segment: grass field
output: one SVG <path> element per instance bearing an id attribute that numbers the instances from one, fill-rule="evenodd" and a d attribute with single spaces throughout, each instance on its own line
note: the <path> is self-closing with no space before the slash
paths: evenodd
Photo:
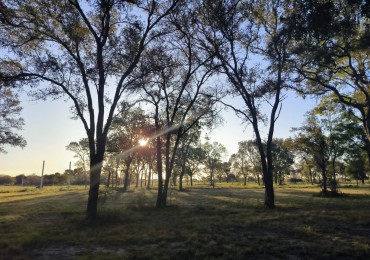
<path id="1" fill-rule="evenodd" d="M 82 187 L 46 187 L 42 190 L 23 187 L 0 187 L 0 259 L 370 259 L 370 186 L 352 187 L 341 187 L 342 196 L 335 198 L 324 198 L 319 196 L 319 188 L 308 184 L 288 185 L 276 188 L 276 210 L 268 210 L 263 207 L 263 188 L 253 185 L 247 187 L 220 183 L 215 190 L 206 186 L 197 186 L 184 192 L 172 190 L 169 195 L 169 207 L 162 210 L 154 209 L 156 190 L 144 190 L 140 189 L 124 193 L 114 190 L 103 190 L 99 202 L 99 217 L 95 224 L 85 222 L 84 215 L 88 192 Z"/>

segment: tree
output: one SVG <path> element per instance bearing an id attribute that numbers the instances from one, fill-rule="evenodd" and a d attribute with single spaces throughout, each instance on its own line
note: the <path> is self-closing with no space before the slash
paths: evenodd
<path id="1" fill-rule="evenodd" d="M 11 176 L 7 175 L 0 175 L 0 185 L 14 185 L 15 183 L 15 178 Z"/>
<path id="2" fill-rule="evenodd" d="M 274 179 L 276 184 L 282 185 L 284 182 L 284 176 L 290 174 L 290 169 L 294 162 L 294 155 L 289 150 L 287 146 L 286 148 L 285 140 L 277 138 L 274 138 L 272 144 L 273 168 L 274 166 Z"/>
<path id="3" fill-rule="evenodd" d="M 242 176 L 244 181 L 244 185 L 248 184 L 247 183 L 247 178 L 252 169 L 251 169 L 250 165 L 247 161 L 247 153 L 248 153 L 246 144 L 247 142 L 243 141 L 245 142 L 239 142 L 238 145 L 238 150 L 236 154 L 232 154 L 229 161 L 231 162 L 232 166 L 232 168 L 236 171 L 239 176 L 241 175 Z"/>
<path id="4" fill-rule="evenodd" d="M 15 176 L 15 185 L 22 185 L 22 187 L 25 183 L 24 184 L 26 177 L 24 174 L 22 174 L 20 175 Z"/>
<path id="5" fill-rule="evenodd" d="M 143 109 L 131 105 L 126 103 L 122 103 L 119 110 L 119 114 L 113 119 L 112 128 L 108 137 L 108 149 L 116 159 L 118 165 L 122 160 L 125 170 L 124 185 L 123 190 L 127 192 L 130 182 L 130 172 L 131 166 L 134 160 L 142 156 L 142 152 L 147 149 L 147 146 L 140 147 L 140 140 L 147 140 L 154 132 L 151 125 L 149 124 L 148 115 L 145 114 Z"/>
<path id="6" fill-rule="evenodd" d="M 88 183 L 88 172 L 87 168 L 89 164 L 89 152 L 88 139 L 84 138 L 83 138 L 76 142 L 70 142 L 66 147 L 66 149 L 75 153 L 74 157 L 78 159 L 78 160 L 75 164 L 75 166 L 82 168 L 85 179 L 85 189 Z"/>
<path id="7" fill-rule="evenodd" d="M 200 142 L 193 146 L 190 146 L 187 152 L 186 157 L 186 172 L 187 174 L 190 178 L 190 185 L 193 186 L 193 177 L 202 172 L 204 163 L 206 158 L 205 156 L 206 156 L 204 149 L 202 149 L 201 144 Z"/>
<path id="8" fill-rule="evenodd" d="M 284 9 L 289 7 L 289 3 L 280 1 L 236 1 L 232 0 L 220 1 L 204 1 L 199 8 L 200 21 L 202 25 L 200 29 L 203 33 L 204 45 L 209 52 L 214 53 L 220 62 L 221 72 L 225 74 L 231 86 L 230 92 L 236 96 L 241 97 L 244 102 L 245 107 L 241 109 L 226 105 L 231 107 L 248 122 L 252 125 L 260 158 L 265 187 L 265 207 L 274 208 L 273 172 L 272 149 L 272 142 L 275 124 L 281 110 L 281 102 L 284 98 L 282 91 L 287 85 L 289 80 L 288 51 L 291 40 L 291 32 L 279 21 Z M 266 144 L 266 150 L 264 150 L 260 129 L 260 124 L 265 122 L 260 107 L 265 102 L 271 106 Z M 265 59 L 268 64 L 264 69 L 262 65 L 253 66 L 252 58 L 257 57 Z"/>
<path id="9" fill-rule="evenodd" d="M 260 160 L 261 161 L 259 152 L 256 144 L 256 140 L 248 140 L 246 141 L 242 141 L 238 143 L 238 151 L 236 155 L 236 158 L 238 162 L 240 169 L 241 172 L 244 178 L 244 182 L 246 186 L 247 177 L 251 172 L 253 176 L 257 183 L 260 184 L 261 166 Z"/>
<path id="10" fill-rule="evenodd" d="M 357 184 L 358 186 L 358 182 L 360 179 L 363 185 L 367 176 L 366 175 L 365 164 L 366 166 L 366 161 L 361 150 L 357 148 L 353 150 L 352 156 L 347 158 L 347 164 L 345 168 L 345 171 L 347 175 L 355 179 L 356 179 Z"/>
<path id="11" fill-rule="evenodd" d="M 204 162 L 209 171 L 210 175 L 210 184 L 214 189 L 215 185 L 215 175 L 218 170 L 222 172 L 223 172 L 222 166 L 222 158 L 226 155 L 227 151 L 225 146 L 217 142 L 210 143 L 207 141 L 202 147 L 205 152 L 205 158 L 206 156 L 205 162 Z"/>
<path id="12" fill-rule="evenodd" d="M 158 180 L 158 190 L 156 207 L 161 208 L 166 206 L 168 187 L 173 172 L 176 155 L 181 139 L 194 127 L 198 124 L 206 124 L 213 121 L 216 115 L 213 107 L 215 103 L 214 89 L 206 85 L 209 78 L 215 73 L 212 56 L 201 52 L 201 48 L 196 40 L 193 26 L 191 5 L 179 5 L 177 10 L 166 18 L 166 30 L 171 32 L 146 51 L 141 63 L 141 74 L 146 73 L 146 77 L 138 81 L 143 90 L 141 94 L 143 101 L 150 104 L 151 114 L 157 134 L 155 135 L 156 145 L 156 156 Z"/>
<path id="13" fill-rule="evenodd" d="M 370 141 L 370 120 L 369 61 L 370 11 L 368 1 L 312 1 L 296 1 L 295 9 L 285 17 L 285 21 L 294 31 L 295 44 L 292 50 L 295 54 L 294 61 L 298 75 L 297 82 L 302 82 L 300 92 L 311 94 L 320 95 L 330 92 L 337 97 L 337 101 L 353 109 L 357 118 L 362 122 L 364 131 Z"/>
<path id="14" fill-rule="evenodd" d="M 20 103 L 18 96 L 13 89 L 3 85 L 2 86 L 0 81 L 0 153 L 6 153 L 6 150 L 4 148 L 5 145 L 9 145 L 14 147 L 18 146 L 22 148 L 26 146 L 26 142 L 24 138 L 20 135 L 14 132 L 22 129 L 24 124 L 24 120 L 19 116 L 22 109 Z"/>
<path id="15" fill-rule="evenodd" d="M 225 175 L 225 179 L 227 183 L 228 182 L 232 179 L 233 179 L 233 174 L 231 172 L 231 162 L 229 161 L 225 162 L 223 162 L 222 164 L 222 168 L 223 174 Z"/>
<path id="16" fill-rule="evenodd" d="M 319 105 L 313 109 L 313 113 L 321 117 L 321 121 L 322 129 L 326 132 L 331 165 L 330 179 L 331 189 L 336 191 L 337 185 L 337 169 L 338 159 L 346 153 L 349 154 L 352 146 L 359 146 L 358 143 L 362 141 L 359 137 L 358 128 L 356 130 L 356 124 L 353 120 L 354 118 L 350 116 L 344 105 L 337 102 L 337 97 L 332 94 L 323 96 L 322 97 Z"/>
<path id="17" fill-rule="evenodd" d="M 299 132 L 294 142 L 295 149 L 302 153 L 304 158 L 310 157 L 315 164 L 315 167 L 321 172 L 322 178 L 322 192 L 327 195 L 327 170 L 328 164 L 330 157 L 330 149 L 328 143 L 328 139 L 323 132 L 318 120 L 313 114 L 308 114 L 305 122 L 302 127 L 297 128 L 293 128 L 293 131 Z"/>
<path id="18" fill-rule="evenodd" d="M 107 137 L 115 112 L 118 103 L 127 88 L 132 87 L 132 73 L 139 62 L 142 54 L 148 44 L 164 32 L 158 30 L 154 30 L 164 17 L 171 13 L 179 1 L 175 0 L 171 1 L 123 1 L 101 0 L 88 1 L 70 0 L 61 1 L 53 0 L 27 1 L 18 0 L 12 1 L 2 1 L 0 8 L 1 23 L 0 32 L 1 41 L 12 55 L 10 61 L 19 64 L 16 70 L 10 73 L 1 71 L 0 74 L 6 73 L 6 79 L 15 79 L 32 86 L 40 86 L 34 95 L 39 98 L 51 97 L 56 98 L 63 96 L 72 101 L 75 115 L 82 122 L 88 138 L 90 157 L 90 187 L 86 213 L 89 219 L 96 219 L 101 170 L 105 152 Z M 137 14 L 142 15 L 142 20 Z"/>

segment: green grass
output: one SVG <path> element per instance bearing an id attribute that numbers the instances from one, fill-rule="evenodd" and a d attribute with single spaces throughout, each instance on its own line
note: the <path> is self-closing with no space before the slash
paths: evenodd
<path id="1" fill-rule="evenodd" d="M 263 207 L 264 189 L 254 185 L 246 185 L 219 183 L 214 189 L 205 184 L 190 188 L 183 192 L 170 190 L 167 209 L 159 210 L 154 208 L 156 191 L 140 189 L 124 193 L 114 190 L 103 190 L 100 199 L 98 220 L 94 223 L 87 223 L 84 213 L 87 199 L 87 191 L 82 187 L 47 187 L 42 190 L 22 187 L 0 187 L 0 259 L 51 259 L 55 258 L 78 259 L 370 259 L 370 186 L 343 186 L 340 190 L 344 196 L 333 198 L 318 197 L 319 187 L 308 184 L 286 185 L 275 188 L 276 200 L 276 210 L 268 210 Z"/>

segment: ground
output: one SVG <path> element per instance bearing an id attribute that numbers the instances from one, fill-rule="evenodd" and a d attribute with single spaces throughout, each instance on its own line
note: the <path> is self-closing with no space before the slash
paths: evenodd
<path id="1" fill-rule="evenodd" d="M 87 191 L 82 187 L 47 187 L 42 190 L 24 187 L 0 187 L 0 259 L 7 259 L 370 259 L 370 185 L 358 187 L 343 184 L 340 190 L 343 196 L 332 198 L 324 198 L 319 195 L 319 187 L 308 184 L 286 185 L 276 188 L 276 209 L 270 210 L 263 207 L 264 189 L 255 185 L 220 184 L 214 189 L 199 184 L 182 192 L 172 189 L 169 195 L 169 207 L 160 210 L 154 209 L 156 190 L 137 189 L 125 193 L 115 190 L 102 189 L 99 202 L 99 216 L 96 222 L 90 223 L 85 220 L 85 210 L 87 199 Z"/>

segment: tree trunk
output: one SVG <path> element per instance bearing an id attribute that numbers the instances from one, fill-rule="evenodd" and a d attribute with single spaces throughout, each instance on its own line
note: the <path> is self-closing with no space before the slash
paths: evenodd
<path id="1" fill-rule="evenodd" d="M 139 182 L 139 173 L 136 173 L 136 183 L 135 187 L 138 188 Z"/>
<path id="2" fill-rule="evenodd" d="M 182 191 L 183 191 L 183 176 L 185 176 L 181 173 L 179 177 L 179 190 Z"/>
<path id="3" fill-rule="evenodd" d="M 162 172 L 163 174 L 162 161 L 162 146 L 161 137 L 157 137 L 156 144 L 157 165 L 158 183 L 158 190 L 156 203 L 156 207 L 159 208 L 161 207 L 161 201 L 163 190 L 163 179 Z"/>
<path id="4" fill-rule="evenodd" d="M 247 184 L 247 178 L 248 177 L 244 176 L 244 186 L 248 185 Z"/>
<path id="5" fill-rule="evenodd" d="M 166 170 L 166 177 L 163 190 L 161 201 L 161 206 L 159 207 L 163 208 L 167 206 L 167 197 L 169 185 L 170 179 L 170 177 L 169 175 Z"/>
<path id="6" fill-rule="evenodd" d="M 274 194 L 273 183 L 272 172 L 272 168 L 269 167 L 267 170 L 266 174 L 264 174 L 265 192 L 265 200 L 264 204 L 267 208 L 272 209 L 275 207 L 274 200 Z"/>
<path id="7" fill-rule="evenodd" d="M 171 180 L 171 174 L 173 169 L 175 156 L 178 147 L 180 135 L 179 137 L 178 132 L 177 134 L 176 140 L 172 151 L 170 150 L 171 140 L 171 134 L 167 134 L 166 137 L 165 161 L 165 165 L 166 165 L 165 169 L 166 175 L 165 181 L 161 193 L 158 192 L 156 208 L 163 208 L 167 206 L 167 196 L 168 192 L 169 184 Z M 172 158 L 170 155 L 172 153 Z"/>
<path id="8" fill-rule="evenodd" d="M 326 172 L 326 168 L 322 168 L 322 173 L 323 181 L 322 179 L 323 185 L 323 190 L 322 190 L 325 195 L 327 192 L 327 179 Z"/>
<path id="9" fill-rule="evenodd" d="M 336 173 L 335 164 L 336 158 L 334 157 L 332 161 L 333 174 L 332 187 L 333 191 L 332 189 L 333 192 L 337 192 L 337 188 Z"/>
<path id="10" fill-rule="evenodd" d="M 99 192 L 100 178 L 102 167 L 102 163 L 104 155 L 104 152 L 101 152 L 100 155 L 91 156 L 90 171 L 90 184 L 88 200 L 86 214 L 87 214 L 87 218 L 94 221 L 96 219 L 97 213 L 97 209 Z"/>
<path id="11" fill-rule="evenodd" d="M 129 172 L 130 166 L 132 162 L 132 157 L 129 155 L 126 159 L 125 161 L 126 165 L 124 181 L 123 191 L 127 191 L 130 184 L 130 177 Z"/>
<path id="12" fill-rule="evenodd" d="M 147 175 L 148 171 L 146 169 L 144 172 L 144 187 L 147 187 Z"/>
<path id="13" fill-rule="evenodd" d="M 210 184 L 214 189 L 214 179 L 213 168 L 211 168 L 210 175 Z"/>
<path id="14" fill-rule="evenodd" d="M 193 185 L 193 175 L 191 175 L 190 178 L 190 183 L 192 187 Z"/>
<path id="15" fill-rule="evenodd" d="M 114 182 L 115 186 L 116 187 L 117 187 L 119 183 L 119 176 L 118 172 L 119 166 L 119 161 L 117 161 L 115 173 L 115 184 Z"/>
<path id="16" fill-rule="evenodd" d="M 144 169 L 142 167 L 140 177 L 140 185 L 141 189 L 143 187 L 143 183 L 144 175 L 143 177 L 144 173 Z"/>
<path id="17" fill-rule="evenodd" d="M 108 173 L 108 177 L 107 180 L 106 187 L 109 188 L 111 176 L 111 172 L 109 169 Z"/>
<path id="18" fill-rule="evenodd" d="M 88 180 L 88 178 L 86 169 L 85 162 L 83 168 L 84 172 L 85 184 L 85 190 L 87 188 Z"/>
<path id="19" fill-rule="evenodd" d="M 273 176 L 273 173 L 272 168 L 273 170 L 271 151 L 271 143 L 272 139 L 270 135 L 272 130 L 270 125 L 269 137 L 267 143 L 267 150 L 266 155 L 264 149 L 258 128 L 257 120 L 253 121 L 253 126 L 255 131 L 257 146 L 260 155 L 262 171 L 263 180 L 265 187 L 265 199 L 264 204 L 266 208 L 272 209 L 275 207 L 274 202 Z"/>
<path id="20" fill-rule="evenodd" d="M 149 166 L 148 180 L 147 185 L 147 189 L 150 189 L 151 177 L 152 173 L 151 164 Z"/>

